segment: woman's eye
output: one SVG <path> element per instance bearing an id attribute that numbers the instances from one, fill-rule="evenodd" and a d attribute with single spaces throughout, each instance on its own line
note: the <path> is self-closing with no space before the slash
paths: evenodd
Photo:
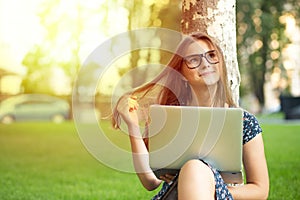
<path id="1" fill-rule="evenodd" d="M 217 55 L 213 52 L 212 52 L 208 54 L 208 57 L 211 58 L 215 58 L 216 56 Z"/>
<path id="2" fill-rule="evenodd" d="M 197 58 L 191 58 L 187 61 L 192 64 L 194 63 L 198 63 L 199 61 L 199 59 Z"/>

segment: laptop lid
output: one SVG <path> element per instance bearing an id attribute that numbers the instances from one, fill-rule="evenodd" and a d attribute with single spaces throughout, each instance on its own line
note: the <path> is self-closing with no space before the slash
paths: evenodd
<path id="1" fill-rule="evenodd" d="M 242 124 L 243 110 L 239 108 L 220 108 L 202 107 L 180 106 L 172 106 L 152 105 L 150 108 L 150 115 L 151 121 L 149 125 L 149 159 L 151 168 L 158 173 L 167 173 L 166 169 L 171 170 L 177 170 L 181 168 L 184 163 L 191 159 L 201 159 L 208 163 L 220 171 L 226 173 L 228 172 L 233 174 L 241 172 L 242 168 Z"/>

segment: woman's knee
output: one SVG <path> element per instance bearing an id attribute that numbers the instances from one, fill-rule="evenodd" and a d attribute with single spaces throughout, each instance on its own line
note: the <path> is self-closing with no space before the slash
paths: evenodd
<path id="1" fill-rule="evenodd" d="M 201 171 L 210 171 L 210 169 L 207 164 L 206 164 L 202 161 L 197 159 L 193 159 L 188 161 L 183 165 L 183 166 L 181 170 L 187 170 L 185 169 L 192 170 L 197 170 L 199 173 L 199 169 Z"/>
<path id="2" fill-rule="evenodd" d="M 215 184 L 214 175 L 211 169 L 204 163 L 200 160 L 190 160 L 184 164 L 180 171 L 178 181 L 178 199 L 214 199 L 215 189 Z"/>
<path id="3" fill-rule="evenodd" d="M 194 159 L 186 162 L 181 169 L 180 174 L 180 176 L 188 176 L 188 177 L 193 179 L 194 178 L 200 179 L 214 183 L 214 176 L 212 170 L 208 167 L 209 166 L 200 160 Z"/>

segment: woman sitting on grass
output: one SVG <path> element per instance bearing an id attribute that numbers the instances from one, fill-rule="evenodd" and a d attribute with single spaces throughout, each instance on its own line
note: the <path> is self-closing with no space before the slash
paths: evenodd
<path id="1" fill-rule="evenodd" d="M 142 116 L 138 113 L 147 112 L 147 107 L 152 104 L 187 106 L 224 107 L 236 107 L 229 87 L 227 81 L 227 71 L 221 50 L 211 37 L 201 33 L 197 33 L 183 39 L 168 65 L 153 81 L 121 97 L 114 111 L 113 123 L 114 127 L 119 128 L 121 116 L 127 125 L 130 139 L 134 165 L 138 176 L 144 187 L 149 190 L 155 190 L 164 180 L 164 183 L 160 191 L 153 199 L 162 199 L 164 195 L 175 181 L 173 180 L 174 176 L 170 174 L 163 176 L 158 179 L 151 170 L 149 166 L 149 154 L 147 148 L 147 143 L 141 136 L 139 124 Z M 178 199 L 203 199 L 207 200 L 212 199 L 267 199 L 269 188 L 269 182 L 267 166 L 264 151 L 264 147 L 261 132 L 262 131 L 255 117 L 246 111 L 244 111 L 243 128 L 243 162 L 246 178 L 246 183 L 239 186 L 227 186 L 218 171 L 213 167 L 207 163 L 199 159 L 190 160 L 185 163 L 178 174 Z M 143 116 L 148 116 L 147 113 Z"/>

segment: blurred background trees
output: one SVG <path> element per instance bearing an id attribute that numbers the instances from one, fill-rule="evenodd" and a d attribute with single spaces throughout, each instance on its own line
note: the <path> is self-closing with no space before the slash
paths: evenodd
<path id="1" fill-rule="evenodd" d="M 299 11 L 300 1 L 295 0 L 273 1 L 266 1 L 256 0 L 252 1 L 246 0 L 239 0 L 237 3 L 237 40 L 239 64 L 242 76 L 241 91 L 241 96 L 244 96 L 250 93 L 253 93 L 259 104 L 260 109 L 266 105 L 266 97 L 267 99 L 266 90 L 273 90 L 278 97 L 284 90 L 289 93 L 291 92 L 288 87 L 291 85 L 286 82 L 290 82 L 291 77 L 287 77 L 287 70 L 293 69 L 299 80 L 299 66 L 285 66 L 284 52 L 289 44 L 297 43 L 297 44 L 293 53 L 297 54 L 299 51 L 300 38 L 298 37 L 295 42 L 290 36 L 287 29 L 288 24 L 288 20 L 294 20 L 295 29 L 297 29 L 299 22 Z M 299 90 L 295 91 L 295 95 L 300 95 Z M 300 85 L 293 85 L 299 88 Z M 268 97 L 273 98 L 273 96 L 270 97 L 270 92 Z"/>
<path id="2" fill-rule="evenodd" d="M 143 1 L 133 0 L 129 1 L 119 0 L 85 1 L 75 0 L 43 0 L 36 4 L 33 14 L 38 17 L 38 25 L 41 29 L 39 38 L 34 42 L 23 56 L 22 63 L 26 70 L 25 75 L 21 76 L 22 83 L 19 92 L 31 93 L 36 92 L 70 96 L 78 72 L 89 54 L 100 44 L 108 38 L 128 30 L 145 27 L 160 27 L 180 31 L 181 17 L 181 0 L 155 0 Z M 273 109 L 278 106 L 278 100 L 279 94 L 300 95 L 300 63 L 299 59 L 300 51 L 299 17 L 300 1 L 294 0 L 273 1 L 269 0 L 237 0 L 236 7 L 238 63 L 242 78 L 240 90 L 241 104 L 258 112 L 267 109 Z M 114 76 L 119 77 L 127 71 L 143 63 L 151 62 L 151 52 L 146 50 L 131 52 L 127 59 L 118 64 L 118 70 Z M 10 93 L 6 88 L 13 87 L 5 82 L 1 75 L 0 93 Z M 160 56 L 159 61 L 165 65 L 170 55 L 166 53 Z M 1 63 L 0 67 L 10 71 L 14 67 Z M 0 52 L 4 52 L 8 42 L 2 41 Z M 147 76 L 139 73 L 135 78 L 142 82 L 141 77 Z M 2 18 L 1 30 L 5 29 L 2 24 L 10 18 Z M 94 81 L 93 77 L 85 77 L 86 82 Z M 253 100 L 257 102 L 258 107 L 253 109 Z M 108 83 L 107 88 L 111 87 L 112 83 Z M 21 37 L 28 37 L 24 33 Z M 12 9 L 11 13 L 17 16 Z M 3 1 L 0 6 L 4 6 Z M 2 39 L 4 34 L 0 34 Z"/>

